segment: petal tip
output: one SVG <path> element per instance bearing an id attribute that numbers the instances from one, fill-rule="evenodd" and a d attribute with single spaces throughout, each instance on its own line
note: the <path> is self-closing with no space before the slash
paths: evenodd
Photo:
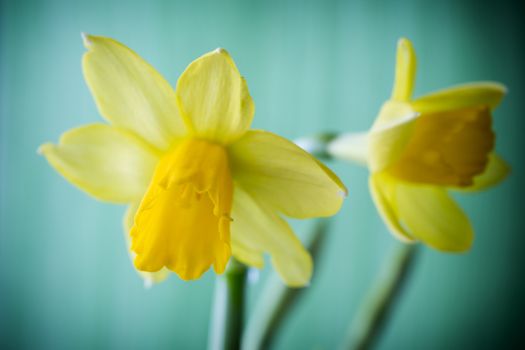
<path id="1" fill-rule="evenodd" d="M 225 49 L 221 47 L 216 48 L 213 52 L 215 54 L 225 55 L 229 57 L 230 56 L 228 51 Z"/>
<path id="2" fill-rule="evenodd" d="M 218 55 L 227 60 L 231 65 L 235 66 L 235 65 L 232 61 L 232 59 L 228 51 L 225 49 L 221 47 L 219 47 L 212 51 L 212 55 Z"/>
<path id="3" fill-rule="evenodd" d="M 493 82 L 494 86 L 498 88 L 500 91 L 502 95 L 502 98 L 507 95 L 509 94 L 509 88 L 505 85 L 501 83 L 497 82 Z"/>
<path id="4" fill-rule="evenodd" d="M 398 46 L 403 46 L 412 44 L 411 43 L 411 42 L 408 38 L 404 37 L 400 37 L 398 40 Z"/>
<path id="5" fill-rule="evenodd" d="M 91 35 L 85 32 L 81 32 L 81 37 L 83 41 L 85 47 L 89 49 L 92 45 L 93 44 L 92 37 Z"/>
<path id="6" fill-rule="evenodd" d="M 509 92 L 509 90 L 507 86 L 502 83 L 495 81 L 479 81 L 481 82 L 477 82 L 467 83 L 463 85 L 470 86 L 468 85 L 475 86 L 479 86 L 479 87 L 491 90 L 493 92 L 497 91 L 501 96 L 502 97 L 506 96 Z"/>
<path id="7" fill-rule="evenodd" d="M 397 48 L 399 51 L 408 52 L 412 52 L 413 50 L 413 45 L 411 41 L 408 38 L 404 37 L 400 37 L 397 43 Z"/>
<path id="8" fill-rule="evenodd" d="M 53 144 L 49 143 L 47 143 L 40 145 L 37 149 L 36 154 L 41 155 L 45 156 L 45 155 L 49 149 L 53 147 Z"/>

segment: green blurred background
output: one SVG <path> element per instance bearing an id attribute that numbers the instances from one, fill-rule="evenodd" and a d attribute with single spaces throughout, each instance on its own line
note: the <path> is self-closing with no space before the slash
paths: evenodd
<path id="1" fill-rule="evenodd" d="M 166 282 L 147 291 L 133 270 L 125 250 L 121 228 L 122 207 L 99 203 L 67 183 L 35 152 L 40 143 L 58 140 L 60 134 L 72 127 L 101 120 L 82 77 L 80 62 L 83 52 L 80 31 L 113 37 L 133 48 L 174 84 L 186 65 L 201 54 L 220 46 L 228 49 L 247 80 L 257 108 L 254 126 L 294 138 L 324 130 L 363 130 L 369 127 L 382 102 L 389 96 L 393 77 L 396 40 L 403 35 L 413 40 L 419 59 L 416 93 L 420 94 L 457 83 L 479 80 L 495 80 L 507 84 L 510 93 L 495 113 L 498 151 L 513 165 L 513 173 L 503 185 L 483 194 L 457 196 L 473 222 L 477 235 L 473 249 L 465 255 L 446 255 L 425 248 L 380 344 L 379 349 L 431 349 L 500 348 L 523 342 L 525 299 L 524 263 L 524 233 L 517 219 L 523 212 L 524 184 L 524 98 L 525 26 L 523 6 L 511 2 L 411 1 L 210 1 L 39 1 L 1 0 L 0 27 L 0 347 L 18 349 L 200 349 L 205 348 L 214 281 L 212 272 L 196 282 L 184 283 L 174 275 Z M 275 349 L 330 349 L 336 347 L 357 307 L 394 242 L 377 215 L 367 189 L 367 170 L 348 164 L 331 164 L 349 186 L 350 194 L 327 239 L 323 259 L 316 267 L 317 277 L 275 341 Z M 250 287 L 250 311 L 270 268 L 266 269 Z M 297 228 L 304 231 L 310 226 L 302 222 Z"/>

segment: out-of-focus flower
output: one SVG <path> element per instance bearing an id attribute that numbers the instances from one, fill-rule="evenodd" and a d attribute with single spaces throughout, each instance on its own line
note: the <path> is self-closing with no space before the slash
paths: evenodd
<path id="1" fill-rule="evenodd" d="M 223 48 L 207 53 L 190 64 L 180 77 L 175 90 L 153 68 L 127 47 L 109 38 L 85 35 L 84 42 L 88 50 L 83 59 L 84 75 L 101 114 L 109 123 L 83 126 L 64 133 L 57 145 L 48 143 L 41 146 L 40 151 L 60 174 L 87 193 L 103 201 L 130 204 L 124 221 L 131 238 L 130 247 L 135 266 L 149 282 L 163 280 L 168 268 L 185 280 L 197 279 L 212 265 L 217 273 L 223 272 L 231 254 L 249 266 L 263 267 L 263 253 L 269 253 L 274 267 L 289 286 L 301 286 L 308 283 L 312 272 L 311 258 L 282 216 L 305 218 L 333 215 L 338 211 L 346 194 L 346 189 L 337 176 L 314 158 L 291 142 L 272 133 L 249 129 L 254 113 L 254 105 L 245 82 L 229 54 Z"/>
<path id="2" fill-rule="evenodd" d="M 416 58 L 411 42 L 401 38 L 398 44 L 395 82 L 391 99 L 384 103 L 375 122 L 369 132 L 342 135 L 329 145 L 329 151 L 333 156 L 367 165 L 371 173 L 369 184 L 373 199 L 381 216 L 391 232 L 399 239 L 406 242 L 421 241 L 438 250 L 456 252 L 469 250 L 473 239 L 473 231 L 468 219 L 461 209 L 449 195 L 448 190 L 478 191 L 501 182 L 509 172 L 509 166 L 493 151 L 495 138 L 492 129 L 492 110 L 499 104 L 506 92 L 506 88 L 502 84 L 491 82 L 482 82 L 460 85 L 412 99 L 416 67 Z"/>

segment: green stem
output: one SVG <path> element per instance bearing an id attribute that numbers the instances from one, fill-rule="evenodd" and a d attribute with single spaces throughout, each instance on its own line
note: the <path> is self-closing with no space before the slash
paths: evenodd
<path id="1" fill-rule="evenodd" d="M 245 289 L 247 271 L 245 266 L 232 257 L 225 273 L 217 277 L 216 284 L 213 311 L 209 335 L 208 349 L 213 350 L 235 350 L 240 349 L 240 342 L 243 329 Z"/>
<path id="2" fill-rule="evenodd" d="M 243 350 L 250 350 L 269 349 L 281 325 L 299 298 L 304 292 L 304 288 L 290 288 L 283 284 L 279 277 L 273 272 L 266 282 L 263 290 L 250 319 L 243 337 L 242 346 Z M 329 219 L 319 219 L 316 223 L 315 227 L 306 238 L 305 244 L 309 249 L 315 262 L 324 241 L 329 225 Z"/>
<path id="3" fill-rule="evenodd" d="M 395 248 L 394 252 L 391 256 L 385 263 L 383 272 L 373 287 L 367 298 L 358 311 L 356 316 L 350 325 L 345 342 L 342 348 L 346 349 L 359 350 L 370 349 L 378 338 L 387 321 L 390 314 L 397 299 L 400 294 L 414 264 L 418 245 L 412 245 L 398 244 Z"/>
<path id="4" fill-rule="evenodd" d="M 305 137 L 295 140 L 296 144 L 315 157 L 324 160 L 331 160 L 332 156 L 328 153 L 327 148 L 330 142 L 334 140 L 338 135 L 337 133 L 327 132 L 325 133 L 320 133 L 316 135 L 308 137 Z"/>

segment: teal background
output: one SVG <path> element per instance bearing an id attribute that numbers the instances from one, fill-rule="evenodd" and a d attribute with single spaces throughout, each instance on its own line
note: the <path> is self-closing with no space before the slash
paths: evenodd
<path id="1" fill-rule="evenodd" d="M 80 62 L 83 52 L 80 31 L 114 37 L 141 54 L 173 84 L 186 65 L 201 54 L 220 46 L 229 50 L 247 81 L 256 104 L 254 127 L 271 130 L 291 139 L 321 131 L 363 130 L 369 127 L 392 86 L 396 40 L 403 35 L 413 40 L 419 59 L 416 95 L 470 80 L 497 80 L 509 86 L 509 94 L 495 114 L 494 127 L 497 133 L 497 149 L 513 165 L 513 174 L 496 189 L 481 194 L 457 196 L 476 228 L 474 249 L 463 255 L 441 254 L 425 247 L 378 349 L 432 349 L 499 348 L 523 342 L 524 320 L 524 233 L 517 220 L 523 215 L 524 85 L 525 48 L 523 7 L 512 2 L 458 1 L 276 1 L 257 2 L 241 1 L 29 1 L 1 0 L 0 31 L 0 347 L 18 349 L 200 349 L 205 348 L 214 281 L 212 272 L 196 282 L 184 283 L 173 276 L 166 282 L 147 291 L 132 269 L 122 240 L 121 217 L 125 208 L 96 202 L 66 182 L 35 152 L 40 143 L 58 140 L 60 134 L 72 127 L 101 120 L 82 77 Z M 327 239 L 323 259 L 317 266 L 317 277 L 305 293 L 276 340 L 274 349 L 330 349 L 336 347 L 361 300 L 394 242 L 377 215 L 367 189 L 367 170 L 349 164 L 331 163 L 351 192 Z M 269 266 L 250 287 L 250 311 L 268 272 Z M 303 223 L 295 227 L 305 231 L 310 225 Z"/>

